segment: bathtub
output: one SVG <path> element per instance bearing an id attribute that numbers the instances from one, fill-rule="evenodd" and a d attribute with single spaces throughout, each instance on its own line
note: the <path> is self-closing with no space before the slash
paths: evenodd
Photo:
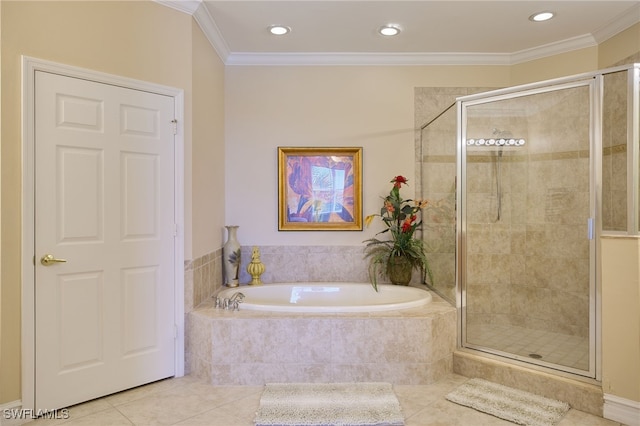
<path id="1" fill-rule="evenodd" d="M 377 293 L 369 283 L 308 282 L 310 283 L 276 283 L 259 286 L 243 286 L 225 289 L 216 296 L 221 299 L 230 298 L 237 292 L 241 292 L 245 296 L 240 306 L 240 310 L 250 310 L 284 312 L 324 312 L 328 313 L 347 312 L 365 312 L 399 310 L 422 306 L 431 302 L 433 296 L 427 291 L 415 287 L 391 285 L 378 285 Z"/>

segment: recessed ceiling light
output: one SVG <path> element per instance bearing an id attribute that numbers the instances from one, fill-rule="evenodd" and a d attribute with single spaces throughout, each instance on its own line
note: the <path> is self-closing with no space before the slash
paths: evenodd
<path id="1" fill-rule="evenodd" d="M 401 29 L 399 25 L 393 24 L 388 24 L 379 28 L 378 31 L 381 35 L 386 36 L 394 36 L 400 33 Z"/>
<path id="2" fill-rule="evenodd" d="M 290 32 L 291 28 L 286 26 L 278 25 L 273 25 L 269 27 L 269 29 L 270 33 L 274 35 L 284 35 Z"/>
<path id="3" fill-rule="evenodd" d="M 529 17 L 529 20 L 536 22 L 540 22 L 545 21 L 552 19 L 555 15 L 556 14 L 554 12 L 546 11 L 543 12 L 539 12 L 534 14 Z"/>

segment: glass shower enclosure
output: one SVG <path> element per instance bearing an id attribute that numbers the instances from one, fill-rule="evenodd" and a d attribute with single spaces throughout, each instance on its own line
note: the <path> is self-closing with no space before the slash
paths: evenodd
<path id="1" fill-rule="evenodd" d="M 602 233 L 636 233 L 638 229 L 638 110 L 638 66 L 630 66 L 561 79 L 458 97 L 456 103 L 422 128 L 420 133 L 422 196 L 433 201 L 426 215 L 423 234 L 429 248 L 434 278 L 431 288 L 447 299 L 454 300 L 459 309 L 459 347 L 466 349 L 597 380 L 599 357 L 597 238 Z"/>

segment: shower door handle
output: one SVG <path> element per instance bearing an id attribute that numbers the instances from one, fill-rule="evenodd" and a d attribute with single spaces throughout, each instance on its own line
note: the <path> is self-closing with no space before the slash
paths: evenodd
<path id="1" fill-rule="evenodd" d="M 594 238 L 594 218 L 588 218 L 588 238 L 589 240 L 593 240 Z"/>

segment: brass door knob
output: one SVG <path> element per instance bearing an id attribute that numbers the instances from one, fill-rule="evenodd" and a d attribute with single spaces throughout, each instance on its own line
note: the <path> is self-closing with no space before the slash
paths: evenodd
<path id="1" fill-rule="evenodd" d="M 68 262 L 64 259 L 58 259 L 54 257 L 55 256 L 51 254 L 47 254 L 42 257 L 40 261 L 42 265 L 46 266 L 50 266 L 56 263 L 65 263 Z"/>

